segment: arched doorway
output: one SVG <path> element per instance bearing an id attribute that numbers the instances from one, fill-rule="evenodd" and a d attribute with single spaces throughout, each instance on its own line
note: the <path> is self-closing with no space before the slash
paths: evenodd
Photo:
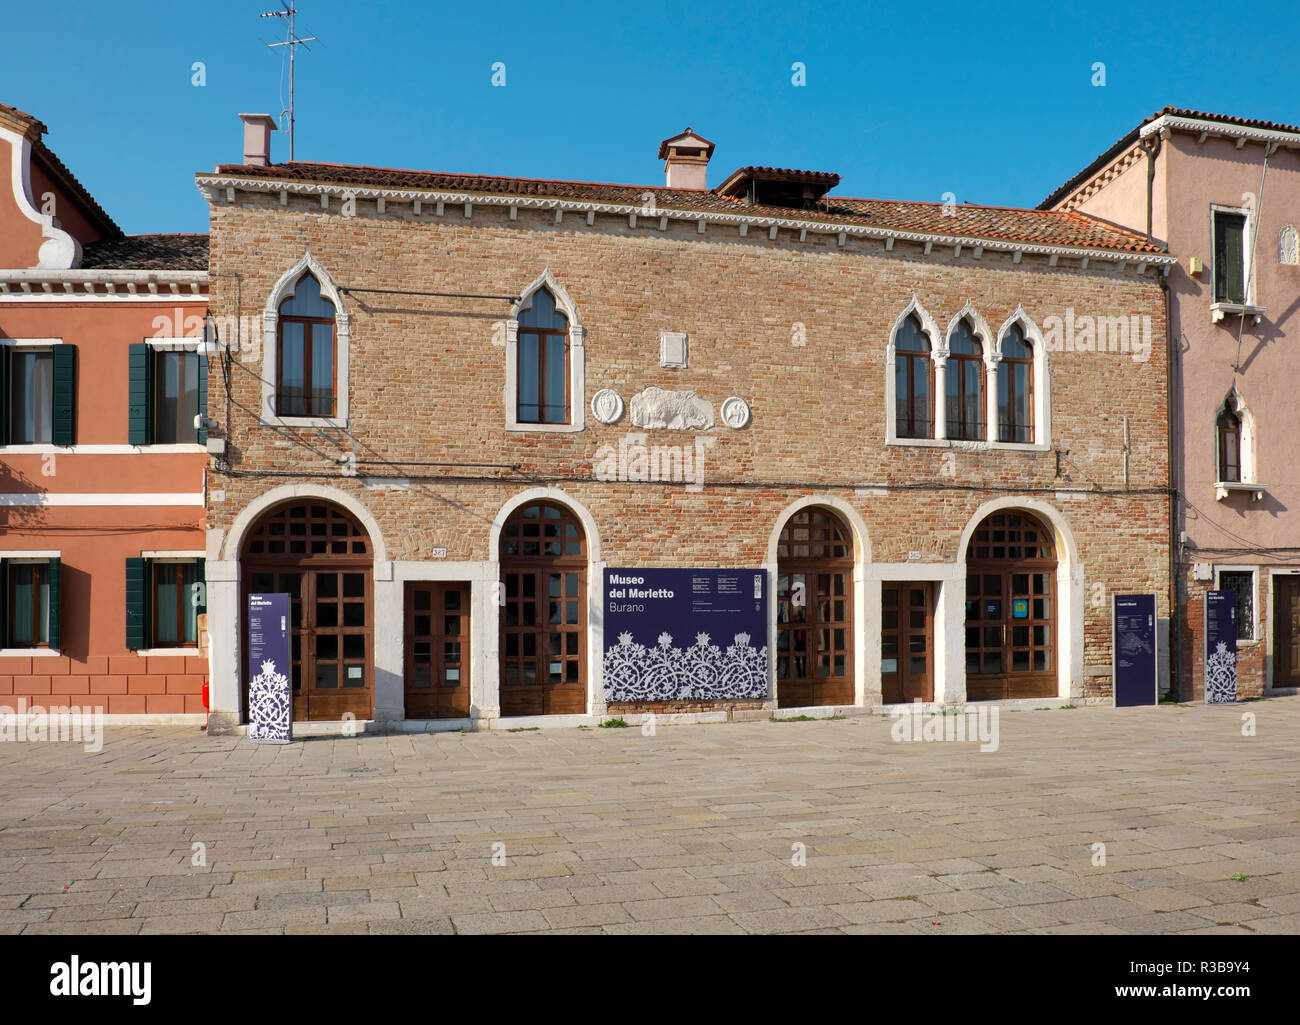
<path id="1" fill-rule="evenodd" d="M 822 507 L 806 507 L 793 513 L 783 527 L 777 543 L 777 702 L 782 708 L 821 705 L 854 704 L 853 625 L 853 584 L 854 550 L 851 531 L 837 515 Z"/>
<path id="2" fill-rule="evenodd" d="M 288 593 L 291 601 L 291 652 L 295 720 L 339 720 L 349 713 L 362 720 L 373 718 L 373 551 L 366 531 L 350 513 L 325 500 L 305 500 L 280 505 L 265 513 L 249 533 L 241 558 L 241 611 L 252 593 Z M 245 712 L 247 701 L 247 665 L 241 667 Z M 246 619 L 241 612 L 245 645 L 247 651 Z"/>
<path id="3" fill-rule="evenodd" d="M 505 605 L 500 611 L 500 715 L 583 714 L 587 709 L 587 543 L 582 525 L 576 513 L 554 502 L 536 501 L 517 508 L 503 526 L 500 538 L 500 561 Z"/>
<path id="4" fill-rule="evenodd" d="M 1049 697 L 1059 694 L 1056 573 L 1058 565 L 1052 531 L 1036 518 L 1024 512 L 1009 510 L 992 513 L 974 530 L 967 552 L 966 619 L 966 688 L 968 700 Z"/>

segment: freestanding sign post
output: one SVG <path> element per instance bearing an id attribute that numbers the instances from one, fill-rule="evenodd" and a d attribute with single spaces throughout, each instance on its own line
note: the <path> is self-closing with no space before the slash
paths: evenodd
<path id="1" fill-rule="evenodd" d="M 604 617 L 605 650 L 603 654 L 604 695 L 607 701 L 643 701 L 757 699 L 767 697 L 769 663 L 766 572 L 760 569 L 611 569 L 605 570 Z"/>
<path id="2" fill-rule="evenodd" d="M 1152 594 L 1114 595 L 1113 601 L 1112 645 L 1113 657 L 1113 702 L 1116 708 L 1158 704 L 1156 614 L 1156 597 Z"/>
<path id="3" fill-rule="evenodd" d="M 249 739 L 263 743 L 289 743 L 292 738 L 292 669 L 289 632 L 290 598 L 288 594 L 250 594 L 248 608 L 249 670 Z"/>
<path id="4" fill-rule="evenodd" d="M 1237 699 L 1237 665 L 1236 594 L 1223 589 L 1206 591 L 1205 617 L 1204 699 L 1206 703 L 1234 703 Z"/>

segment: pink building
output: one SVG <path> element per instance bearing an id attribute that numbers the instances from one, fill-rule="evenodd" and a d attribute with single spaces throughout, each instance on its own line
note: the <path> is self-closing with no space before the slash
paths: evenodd
<path id="1" fill-rule="evenodd" d="M 1144 121 L 1044 201 L 1040 208 L 1076 211 L 1149 235 L 1179 259 L 1166 278 L 1170 333 L 1172 483 L 1176 491 L 1173 527 L 1180 614 L 1174 626 L 1180 698 L 1203 697 L 1204 593 L 1212 588 L 1236 591 L 1239 697 L 1293 691 L 1300 683 L 1300 484 L 1294 440 L 1300 435 L 1300 407 L 1293 353 L 1300 331 L 1300 127 L 1167 107 Z"/>

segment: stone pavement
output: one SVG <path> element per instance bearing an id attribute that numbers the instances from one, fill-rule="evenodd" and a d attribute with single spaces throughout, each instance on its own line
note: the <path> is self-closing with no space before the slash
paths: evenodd
<path id="1" fill-rule="evenodd" d="M 0 933 L 360 932 L 381 933 L 586 932 L 758 933 L 811 931 L 889 933 L 1098 932 L 1300 933 L 1300 697 L 1228 707 L 1093 708 L 1001 711 L 999 751 L 984 754 L 972 743 L 894 743 L 890 719 L 875 715 L 828 721 L 661 727 L 649 738 L 637 728 L 364 736 L 305 740 L 278 749 L 183 728 L 110 728 L 99 755 L 70 743 L 0 743 Z M 1242 712 L 1256 715 L 1256 737 L 1242 736 Z M 1105 865 L 1094 865 L 1094 843 L 1105 843 Z M 804 845 L 807 866 L 795 866 L 796 844 Z"/>

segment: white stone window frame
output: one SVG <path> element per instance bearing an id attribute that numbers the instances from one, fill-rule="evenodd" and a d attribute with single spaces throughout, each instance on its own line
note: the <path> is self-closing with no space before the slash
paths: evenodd
<path id="1" fill-rule="evenodd" d="M 347 429 L 349 420 L 350 318 L 339 290 L 329 273 L 318 263 L 307 248 L 301 259 L 280 277 L 268 298 L 263 315 L 263 354 L 261 423 L 272 426 Z M 278 383 L 278 329 L 280 305 L 294 294 L 294 287 L 305 272 L 310 272 L 320 285 L 322 296 L 331 302 L 335 309 L 335 415 L 331 417 L 280 416 L 276 414 L 276 394 Z"/>
<path id="2" fill-rule="evenodd" d="M 1211 203 L 1209 221 L 1210 255 L 1210 269 L 1209 294 L 1212 322 L 1216 323 L 1225 317 L 1233 315 L 1251 316 L 1257 324 L 1267 309 L 1257 304 L 1254 244 L 1258 214 L 1254 206 L 1231 206 Z M 1218 213 L 1242 215 L 1245 219 L 1242 237 L 1243 261 L 1244 303 L 1216 302 L 1215 293 L 1218 272 L 1217 259 L 1217 246 L 1215 242 L 1215 220 Z"/>
<path id="3" fill-rule="evenodd" d="M 505 406 L 506 414 L 505 430 L 513 432 L 538 432 L 571 433 L 584 431 L 587 406 L 585 396 L 585 330 L 572 297 L 547 267 L 520 295 L 519 300 L 512 307 L 506 326 Z M 544 288 L 552 294 L 558 308 L 568 319 L 569 407 L 569 423 L 540 423 L 520 422 L 518 415 L 518 338 L 520 313 L 531 306 L 532 296 Z"/>
<path id="4" fill-rule="evenodd" d="M 936 321 L 914 295 L 891 329 L 886 355 L 885 405 L 886 409 L 886 444 L 892 446 L 934 447 L 974 451 L 1008 450 L 1045 452 L 1051 449 L 1050 361 L 1045 340 L 1038 326 L 1019 303 L 995 334 L 973 304 L 968 301 L 949 323 L 947 332 L 941 336 Z M 896 432 L 895 371 L 896 335 L 906 318 L 915 312 L 931 344 L 931 356 L 934 363 L 934 438 L 900 438 Z M 962 318 L 969 320 L 983 347 L 985 366 L 986 437 L 982 440 L 962 440 L 946 438 L 946 373 L 949 354 L 948 340 Z M 1033 390 L 1034 440 L 1030 442 L 1004 442 L 998 440 L 997 403 L 997 369 L 1001 359 L 1001 343 L 1010 327 L 1018 323 L 1033 352 Z"/>
<path id="5" fill-rule="evenodd" d="M 978 311 L 972 302 L 968 301 L 949 322 L 945 336 L 943 352 L 942 378 L 944 389 L 941 393 L 943 412 L 944 439 L 956 444 L 971 445 L 982 448 L 993 445 L 996 439 L 997 387 L 997 338 L 985 319 Z M 946 363 L 951 351 L 950 344 L 954 333 L 964 319 L 970 324 L 974 335 L 980 342 L 985 370 L 984 389 L 984 416 L 985 426 L 984 437 L 980 440 L 947 438 L 946 407 Z"/>
<path id="6" fill-rule="evenodd" d="M 1254 415 L 1234 384 L 1213 413 L 1214 419 L 1211 424 L 1214 457 L 1213 474 L 1217 501 L 1222 501 L 1234 492 L 1249 492 L 1255 501 L 1260 500 L 1269 485 L 1258 482 L 1256 450 L 1257 428 Z M 1240 426 L 1238 459 L 1241 480 L 1236 482 L 1218 480 L 1221 463 L 1220 439 L 1217 419 L 1225 405 L 1231 398 Z"/>
<path id="7" fill-rule="evenodd" d="M 994 357 L 993 389 L 990 395 L 990 448 L 1023 451 L 1051 451 L 1051 437 L 1050 363 L 1045 339 L 1037 325 L 1025 312 L 1022 305 L 1017 305 L 1016 309 L 1000 326 L 997 333 L 997 345 Z M 997 365 L 1002 361 L 1002 342 L 1011 328 L 1018 323 L 1033 352 L 1033 394 L 1034 440 L 1030 442 L 1006 442 L 994 440 L 998 438 L 997 410 L 998 406 L 997 383 Z"/>
<path id="8" fill-rule="evenodd" d="M 929 447 L 948 447 L 950 443 L 944 437 L 944 404 L 939 401 L 940 387 L 943 383 L 943 369 L 946 365 L 947 349 L 937 323 L 934 318 L 919 301 L 918 296 L 914 294 L 891 328 L 886 350 L 885 367 L 885 411 L 886 445 Z M 911 315 L 915 315 L 930 344 L 930 356 L 934 371 L 931 399 L 934 437 L 928 438 L 901 437 L 897 434 L 896 411 L 896 339 L 899 331 Z"/>
<path id="9" fill-rule="evenodd" d="M 1252 619 L 1250 636 L 1246 638 L 1238 638 L 1238 644 L 1257 644 L 1261 638 L 1260 623 L 1259 590 L 1259 567 L 1254 565 L 1236 564 L 1214 564 L 1214 590 L 1221 590 L 1221 574 L 1226 572 L 1247 573 L 1251 574 L 1251 607 Z"/>

